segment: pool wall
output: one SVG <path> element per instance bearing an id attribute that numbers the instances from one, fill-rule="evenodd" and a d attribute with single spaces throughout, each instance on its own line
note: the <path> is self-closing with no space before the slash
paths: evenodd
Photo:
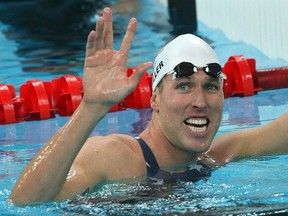
<path id="1" fill-rule="evenodd" d="M 227 0 L 196 0 L 197 18 L 206 25 L 211 28 L 217 29 L 221 29 L 228 39 L 235 42 L 240 41 L 253 45 L 270 58 L 278 59 L 279 58 L 288 61 L 288 42 L 287 38 L 288 32 L 288 26 L 286 22 L 288 18 L 287 7 L 288 9 L 288 1 L 284 0 L 239 0 L 235 1 Z"/>

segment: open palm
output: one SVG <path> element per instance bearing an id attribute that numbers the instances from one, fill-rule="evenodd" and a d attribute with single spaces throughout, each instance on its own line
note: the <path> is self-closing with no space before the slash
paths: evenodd
<path id="1" fill-rule="evenodd" d="M 135 68 L 134 73 L 129 77 L 127 77 L 126 68 L 128 53 L 135 34 L 137 23 L 136 19 L 132 18 L 129 23 L 119 51 L 113 50 L 113 39 L 112 16 L 111 12 L 109 8 L 105 8 L 103 11 L 103 18 L 101 17 L 97 22 L 96 27 L 96 31 L 91 31 L 87 40 L 83 82 L 84 88 L 84 96 L 83 100 L 87 103 L 94 103 L 111 106 L 121 101 L 130 93 L 134 90 L 143 74 L 148 68 L 152 66 L 151 62 L 144 63 Z"/>

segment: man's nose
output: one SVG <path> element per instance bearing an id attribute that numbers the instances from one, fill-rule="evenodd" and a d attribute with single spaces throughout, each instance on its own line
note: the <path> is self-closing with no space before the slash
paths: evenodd
<path id="1" fill-rule="evenodd" d="M 207 100 L 204 89 L 202 87 L 198 86 L 194 89 L 192 97 L 192 101 L 191 105 L 192 103 L 193 108 L 201 109 L 205 109 L 207 106 Z"/>

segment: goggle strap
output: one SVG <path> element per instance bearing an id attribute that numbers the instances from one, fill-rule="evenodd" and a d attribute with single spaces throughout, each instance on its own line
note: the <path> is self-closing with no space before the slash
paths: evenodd
<path id="1" fill-rule="evenodd" d="M 177 77 L 177 72 L 175 71 L 173 71 L 172 80 L 175 80 Z"/>

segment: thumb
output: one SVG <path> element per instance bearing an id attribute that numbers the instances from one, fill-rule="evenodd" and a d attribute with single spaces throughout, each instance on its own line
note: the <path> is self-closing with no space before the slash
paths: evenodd
<path id="1" fill-rule="evenodd" d="M 152 67 L 153 63 L 151 62 L 147 62 L 143 63 L 137 66 L 134 70 L 131 76 L 130 77 L 136 84 L 137 85 L 139 81 L 145 72 L 151 67 Z"/>

